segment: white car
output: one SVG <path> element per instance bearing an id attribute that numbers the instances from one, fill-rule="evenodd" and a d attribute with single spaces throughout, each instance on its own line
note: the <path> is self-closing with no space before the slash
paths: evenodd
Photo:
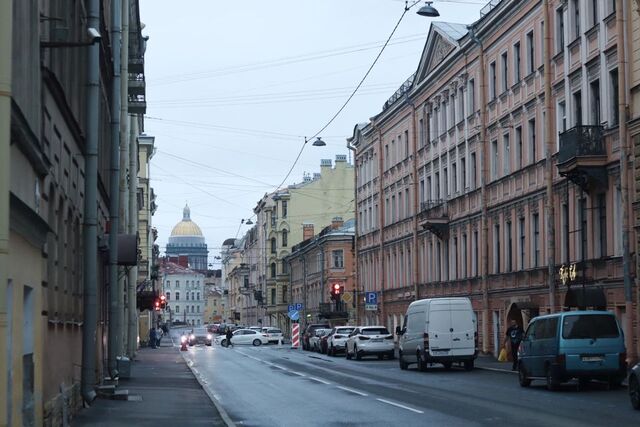
<path id="1" fill-rule="evenodd" d="M 355 327 L 353 326 L 337 326 L 339 327 L 334 327 L 328 339 L 327 346 L 327 354 L 331 356 L 336 356 L 338 352 L 341 352 L 345 350 L 345 346 L 349 335 L 354 331 Z"/>
<path id="2" fill-rule="evenodd" d="M 240 345 L 244 344 L 258 346 L 269 343 L 266 336 L 260 332 L 250 329 L 239 329 L 234 331 L 231 340 L 231 344 L 236 345 Z M 223 333 L 223 335 L 217 336 L 215 339 L 215 343 L 226 347 L 226 337 Z"/>
<path id="3" fill-rule="evenodd" d="M 284 338 L 283 334 L 281 329 L 272 327 L 263 327 L 262 330 L 262 334 L 266 336 L 268 340 L 269 343 L 276 343 L 281 342 Z"/>
<path id="4" fill-rule="evenodd" d="M 309 338 L 309 350 L 319 352 L 320 350 L 320 338 L 330 333 L 331 329 L 322 328 L 314 330 L 314 335 Z"/>
<path id="5" fill-rule="evenodd" d="M 386 355 L 392 360 L 395 356 L 395 349 L 393 336 L 385 326 L 361 326 L 355 328 L 347 340 L 345 354 L 347 359 L 351 359 L 354 355 L 357 360 L 361 360 L 362 356 L 367 355 L 377 355 L 380 360 Z"/>

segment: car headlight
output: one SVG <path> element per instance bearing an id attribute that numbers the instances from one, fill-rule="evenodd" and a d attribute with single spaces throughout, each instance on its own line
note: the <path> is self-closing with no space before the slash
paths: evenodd
<path id="1" fill-rule="evenodd" d="M 187 337 L 185 336 L 181 336 L 181 343 L 185 343 L 187 341 Z"/>
<path id="2" fill-rule="evenodd" d="M 211 334 L 207 334 L 207 339 L 210 340 L 212 339 L 212 335 Z"/>
<path id="3" fill-rule="evenodd" d="M 190 335 L 190 339 L 193 339 L 191 340 L 195 339 L 195 335 L 191 334 L 193 335 Z"/>

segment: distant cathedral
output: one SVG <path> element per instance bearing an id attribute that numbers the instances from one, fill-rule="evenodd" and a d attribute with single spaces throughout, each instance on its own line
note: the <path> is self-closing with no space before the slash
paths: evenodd
<path id="1" fill-rule="evenodd" d="M 207 262 L 208 252 L 206 242 L 201 230 L 197 224 L 190 219 L 190 209 L 187 204 L 183 211 L 183 219 L 174 227 L 168 240 L 166 251 L 167 256 L 188 256 L 189 268 L 196 270 L 207 271 Z"/>

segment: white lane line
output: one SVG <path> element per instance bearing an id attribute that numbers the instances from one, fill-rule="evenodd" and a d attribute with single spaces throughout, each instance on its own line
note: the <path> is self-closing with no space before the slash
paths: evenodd
<path id="1" fill-rule="evenodd" d="M 272 364 L 273 367 L 279 369 L 286 371 L 288 370 L 288 369 L 282 366 L 274 364 Z"/>
<path id="2" fill-rule="evenodd" d="M 341 389 L 348 392 L 356 394 L 362 396 L 368 396 L 368 394 L 355 390 L 345 387 L 340 386 L 336 386 L 336 388 Z"/>
<path id="3" fill-rule="evenodd" d="M 302 373 L 293 371 L 290 371 L 290 373 L 298 376 L 305 377 L 306 377 L 306 375 Z"/>
<path id="4" fill-rule="evenodd" d="M 378 401 L 394 406 L 411 411 L 416 413 L 423 414 L 424 412 L 419 410 L 390 401 L 384 399 L 378 398 L 376 399 Z"/>
<path id="5" fill-rule="evenodd" d="M 321 379 L 313 377 L 309 377 L 309 379 L 317 382 L 322 383 L 326 385 L 330 385 L 331 383 Z"/>

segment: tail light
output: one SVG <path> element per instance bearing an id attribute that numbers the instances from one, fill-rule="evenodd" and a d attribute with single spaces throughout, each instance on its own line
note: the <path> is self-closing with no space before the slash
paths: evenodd
<path id="1" fill-rule="evenodd" d="M 367 336 L 359 336 L 358 338 L 361 340 L 368 340 L 371 339 Z"/>
<path id="2" fill-rule="evenodd" d="M 334 338 L 338 339 L 339 338 L 343 338 L 343 336 L 339 335 L 334 335 Z"/>
<path id="3" fill-rule="evenodd" d="M 424 345 L 424 349 L 427 350 L 429 349 L 429 335 L 428 333 L 424 333 L 423 335 Z"/>
<path id="4" fill-rule="evenodd" d="M 566 359 L 566 355 L 564 354 L 558 354 L 555 358 L 555 360 L 556 364 L 563 368 L 565 367 Z"/>

